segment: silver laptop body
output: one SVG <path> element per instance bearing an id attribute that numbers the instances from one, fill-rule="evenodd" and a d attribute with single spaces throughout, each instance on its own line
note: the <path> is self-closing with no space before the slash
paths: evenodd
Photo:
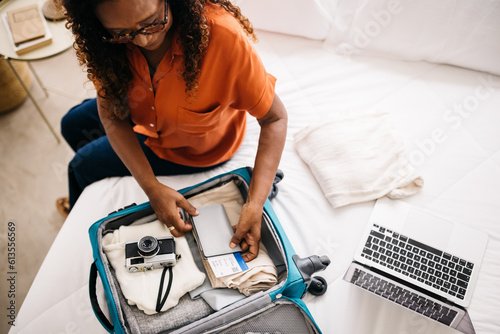
<path id="1" fill-rule="evenodd" d="M 431 319 L 466 333 L 475 333 L 471 322 L 465 308 L 469 305 L 474 287 L 477 280 L 488 238 L 487 234 L 467 226 L 450 222 L 421 210 L 401 201 L 382 198 L 377 201 L 352 263 L 343 279 L 361 288 Z"/>

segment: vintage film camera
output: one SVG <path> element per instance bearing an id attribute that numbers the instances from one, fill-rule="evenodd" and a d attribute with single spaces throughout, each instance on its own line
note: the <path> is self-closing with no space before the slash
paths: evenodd
<path id="1" fill-rule="evenodd" d="M 126 266 L 129 272 L 140 272 L 167 267 L 174 266 L 180 258 L 180 254 L 176 254 L 175 249 L 175 240 L 171 237 L 167 237 L 159 239 L 152 236 L 144 236 L 139 241 L 126 243 L 125 248 Z"/>

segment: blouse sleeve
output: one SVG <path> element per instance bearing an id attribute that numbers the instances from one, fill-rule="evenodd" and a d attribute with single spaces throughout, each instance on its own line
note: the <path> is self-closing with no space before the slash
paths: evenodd
<path id="1" fill-rule="evenodd" d="M 212 26 L 212 31 L 210 43 L 210 48 L 214 47 L 216 50 L 215 55 L 217 59 L 220 81 L 226 88 L 227 92 L 226 96 L 230 99 L 229 106 L 235 109 L 247 111 L 256 118 L 260 118 L 266 115 L 270 108 L 274 98 L 276 78 L 268 74 L 259 56 L 252 43 L 239 24 L 232 18 L 235 22 L 231 25 L 226 25 L 216 24 Z M 213 68 L 204 70 L 212 71 L 216 69 Z"/>

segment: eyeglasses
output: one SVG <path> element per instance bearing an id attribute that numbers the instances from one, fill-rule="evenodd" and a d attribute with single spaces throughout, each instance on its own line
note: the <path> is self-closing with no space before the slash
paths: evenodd
<path id="1" fill-rule="evenodd" d="M 115 44 L 122 43 L 128 43 L 133 41 L 135 37 L 139 34 L 148 35 L 156 33 L 162 30 L 168 21 L 168 2 L 169 1 L 165 0 L 165 17 L 162 21 L 154 23 L 134 32 L 115 36 L 111 37 L 107 37 L 103 36 L 103 41 Z"/>

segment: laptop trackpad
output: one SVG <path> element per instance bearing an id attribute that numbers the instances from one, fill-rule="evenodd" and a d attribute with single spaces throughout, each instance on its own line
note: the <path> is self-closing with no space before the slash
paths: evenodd
<path id="1" fill-rule="evenodd" d="M 408 214 L 402 233 L 413 239 L 438 248 L 445 249 L 451 236 L 454 224 L 450 222 L 426 213 L 415 208 L 411 208 Z"/>

